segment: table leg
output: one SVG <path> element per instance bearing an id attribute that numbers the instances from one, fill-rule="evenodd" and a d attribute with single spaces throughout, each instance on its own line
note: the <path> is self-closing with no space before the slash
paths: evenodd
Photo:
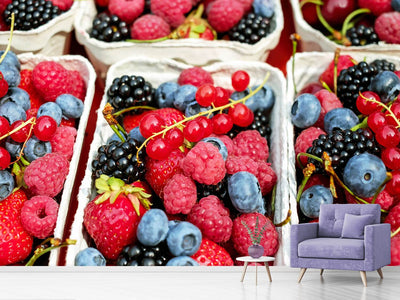
<path id="1" fill-rule="evenodd" d="M 248 262 L 245 262 L 244 267 L 243 274 L 242 272 L 241 282 L 243 282 L 247 268 L 248 264 Z"/>
<path id="2" fill-rule="evenodd" d="M 270 271 L 269 267 L 268 262 L 266 262 L 264 263 L 266 268 L 270 283 L 271 281 L 272 283 L 272 280 Z"/>
<path id="3" fill-rule="evenodd" d="M 257 262 L 255 266 L 256 268 L 256 275 L 255 273 L 256 279 L 256 286 L 257 284 Z"/>

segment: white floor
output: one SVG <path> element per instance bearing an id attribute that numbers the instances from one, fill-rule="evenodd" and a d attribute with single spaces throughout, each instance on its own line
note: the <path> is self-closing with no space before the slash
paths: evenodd
<path id="1" fill-rule="evenodd" d="M 287 267 L 270 267 L 273 282 L 269 282 L 265 268 L 258 266 L 256 286 L 255 266 L 249 266 L 243 283 L 240 282 L 242 267 L 217 268 L 203 267 L 194 268 L 190 267 L 150 267 L 128 268 L 112 267 L 102 268 L 38 267 L 0 267 L 0 300 L 56 300 L 105 299 L 109 300 L 124 299 L 188 299 L 216 299 L 220 300 L 231 299 L 266 299 L 289 300 L 302 299 L 306 300 L 321 299 L 344 299 L 349 300 L 382 299 L 386 300 L 400 299 L 400 267 L 383 267 L 384 280 L 380 279 L 377 272 L 367 272 L 368 287 L 363 286 L 359 273 L 355 271 L 344 271 L 326 270 L 321 278 L 318 270 L 309 269 L 304 276 L 301 283 L 297 284 L 298 270 Z"/>

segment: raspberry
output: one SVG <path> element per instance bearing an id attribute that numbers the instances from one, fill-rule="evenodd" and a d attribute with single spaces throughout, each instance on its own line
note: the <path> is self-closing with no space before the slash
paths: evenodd
<path id="1" fill-rule="evenodd" d="M 258 164 L 257 172 L 256 176 L 260 185 L 262 195 L 265 195 L 271 192 L 277 181 L 277 177 L 274 171 L 271 167 L 271 164 L 264 161 L 259 161 Z"/>
<path id="2" fill-rule="evenodd" d="M 251 10 L 252 6 L 254 0 L 235 0 L 238 1 L 242 6 L 245 14 L 247 13 Z"/>
<path id="3" fill-rule="evenodd" d="M 344 106 L 335 94 L 325 89 L 323 89 L 314 94 L 317 98 L 319 101 L 321 105 L 321 112 L 319 118 L 315 124 L 314 126 L 324 128 L 324 118 L 326 114 L 327 113 L 333 109 L 337 108 L 341 108 Z"/>
<path id="4" fill-rule="evenodd" d="M 212 3 L 209 9 L 207 18 L 211 26 L 218 32 L 224 32 L 228 31 L 234 27 L 240 20 L 244 14 L 244 10 L 242 5 L 239 1 L 235 0 L 217 0 Z"/>
<path id="5" fill-rule="evenodd" d="M 398 234 L 391 238 L 391 261 L 390 266 L 399 266 L 400 264 L 400 234 Z"/>
<path id="6" fill-rule="evenodd" d="M 43 239 L 52 235 L 56 224 L 58 213 L 59 206 L 57 202 L 52 198 L 47 196 L 34 196 L 29 200 L 25 202 L 21 210 L 21 223 L 25 230 L 32 235 L 38 238 Z"/>
<path id="7" fill-rule="evenodd" d="M 224 177 L 226 172 L 225 163 L 220 153 L 216 147 L 210 143 L 200 141 L 200 142 L 196 144 L 180 162 L 181 169 L 183 170 L 184 174 L 191 177 L 198 182 L 203 184 L 214 185 L 220 182 Z"/>
<path id="8" fill-rule="evenodd" d="M 228 155 L 232 155 L 233 154 L 234 144 L 232 140 L 229 136 L 225 135 L 219 135 L 211 134 L 210 137 L 216 137 L 220 139 L 225 145 L 227 149 L 228 153 Z"/>
<path id="9" fill-rule="evenodd" d="M 176 214 L 180 213 L 187 214 L 191 211 L 192 207 L 195 205 L 197 198 L 197 190 L 194 181 L 190 178 L 182 174 L 174 174 L 170 180 L 168 180 L 163 190 L 164 205 L 166 213 L 171 214 Z"/>
<path id="10" fill-rule="evenodd" d="M 233 140 L 235 147 L 232 155 L 241 156 L 247 156 L 252 158 L 256 161 L 261 160 L 267 161 L 269 154 L 269 150 L 267 140 L 261 136 L 257 130 L 247 130 L 239 133 Z"/>
<path id="11" fill-rule="evenodd" d="M 264 232 L 260 243 L 264 248 L 263 256 L 273 256 L 277 252 L 279 245 L 278 234 L 273 224 L 270 219 L 259 213 L 255 212 L 253 213 L 242 214 L 234 220 L 233 225 L 232 236 L 231 238 L 234 244 L 236 251 L 238 251 L 239 255 L 248 255 L 248 248 L 252 243 L 250 236 L 242 221 L 246 223 L 252 231 L 254 231 L 257 215 L 259 220 L 259 229 L 261 229 L 267 222 L 266 229 Z"/>
<path id="12" fill-rule="evenodd" d="M 295 142 L 295 147 L 294 145 L 296 158 L 299 153 L 306 153 L 307 149 L 312 146 L 312 142 L 316 139 L 322 134 L 326 134 L 323 130 L 317 127 L 309 127 L 301 132 L 297 138 Z M 300 159 L 302 164 L 305 166 L 307 163 L 307 157 L 303 155 Z"/>
<path id="13" fill-rule="evenodd" d="M 398 204 L 392 208 L 389 212 L 389 213 L 385 219 L 385 223 L 389 223 L 391 226 L 391 231 L 393 232 L 397 230 L 400 226 L 400 204 Z"/>
<path id="14" fill-rule="evenodd" d="M 56 153 L 49 153 L 44 156 L 37 159 L 30 163 L 30 164 L 26 169 L 24 174 L 24 178 L 25 182 L 32 193 L 36 195 L 45 195 L 51 197 L 56 196 L 62 189 L 69 170 L 69 163 L 64 156 Z"/>
<path id="15" fill-rule="evenodd" d="M 191 257 L 194 259 L 202 266 L 233 266 L 233 261 L 227 250 L 215 243 L 210 240 L 203 238 L 199 250 Z"/>
<path id="16" fill-rule="evenodd" d="M 83 101 L 85 100 L 86 92 L 86 84 L 79 71 L 73 70 L 69 70 L 70 79 L 73 83 L 73 84 L 70 88 L 69 94 L 71 94 L 79 99 Z"/>
<path id="17" fill-rule="evenodd" d="M 332 60 L 325 71 L 322 73 L 319 79 L 320 81 L 325 82 L 332 90 L 334 87 L 334 60 Z M 341 70 L 346 69 L 354 65 L 353 58 L 349 55 L 341 55 L 338 60 L 337 67 L 337 75 L 339 75 L 341 71 Z"/>
<path id="18" fill-rule="evenodd" d="M 58 153 L 64 156 L 67 160 L 71 160 L 73 153 L 73 149 L 75 141 L 75 138 L 77 134 L 77 130 L 73 127 L 65 126 L 61 127 L 58 127 L 55 133 L 51 139 L 50 141 L 53 153 Z"/>
<path id="19" fill-rule="evenodd" d="M 49 0 L 54 4 L 52 5 L 58 6 L 61 10 L 65 11 L 69 9 L 72 5 L 74 1 L 75 0 Z"/>
<path id="20" fill-rule="evenodd" d="M 167 0 L 151 0 L 151 12 L 156 15 L 164 19 L 170 26 L 175 28 L 182 24 L 185 20 L 185 14 L 191 10 L 192 6 L 191 0 L 177 0 L 173 1 Z"/>
<path id="21" fill-rule="evenodd" d="M 380 16 L 382 13 L 389 12 L 393 10 L 391 6 L 391 0 L 358 0 L 358 4 L 360 8 L 365 8 L 370 9 L 372 13 L 376 16 Z"/>
<path id="22" fill-rule="evenodd" d="M 145 2 L 144 0 L 110 0 L 108 6 L 108 8 L 111 14 L 116 15 L 123 21 L 130 24 L 131 23 L 142 14 L 144 10 Z"/>
<path id="23" fill-rule="evenodd" d="M 229 215 L 229 210 L 225 207 L 220 199 L 214 195 L 210 195 L 210 196 L 202 198 L 199 203 L 194 205 L 188 216 L 188 221 L 195 225 L 202 231 L 203 237 L 207 238 L 216 243 L 224 242 L 228 241 L 231 235 L 233 223 Z"/>
<path id="24" fill-rule="evenodd" d="M 387 12 L 389 13 L 384 13 L 378 17 L 375 21 L 375 30 L 381 40 L 387 42 L 387 43 L 400 44 L 400 12 Z"/>
<path id="25" fill-rule="evenodd" d="M 152 40 L 164 37 L 170 34 L 171 30 L 169 24 L 164 21 L 161 17 L 154 15 L 148 14 L 142 16 L 135 20 L 136 21 L 132 24 L 131 31 L 131 38 L 139 40 Z"/>
<path id="26" fill-rule="evenodd" d="M 380 205 L 382 209 L 387 210 L 389 210 L 393 203 L 393 196 L 391 196 L 385 189 L 378 194 L 375 203 Z M 347 202 L 353 204 L 359 203 L 355 198 L 346 191 L 345 190 L 345 194 L 346 200 Z M 373 197 L 368 197 L 370 198 L 364 198 L 367 202 L 371 203 L 373 199 Z M 387 220 L 391 220 L 391 218 L 387 219 L 387 218 L 390 214 L 389 212 L 389 214 L 386 218 Z M 400 214 L 400 206 L 398 210 Z M 392 216 L 396 214 L 394 212 Z M 388 222 L 386 223 L 390 223 L 392 222 Z M 400 221 L 399 224 L 400 226 Z"/>
<path id="27" fill-rule="evenodd" d="M 178 80 L 178 84 L 181 85 L 185 85 L 190 84 L 194 86 L 198 87 L 204 84 L 214 84 L 213 78 L 212 78 L 211 74 L 202 68 L 200 67 L 194 67 L 183 70 L 180 74 Z"/>
<path id="28" fill-rule="evenodd" d="M 0 3 L 0 15 L 3 15 L 3 13 L 7 6 L 9 4 L 13 1 L 11 0 L 2 0 Z M 1 17 L 0 19 L 2 19 Z"/>
<path id="29" fill-rule="evenodd" d="M 256 176 L 257 174 L 258 164 L 250 157 L 241 157 L 235 156 L 231 155 L 233 156 L 228 156 L 225 166 L 226 166 L 227 172 L 229 174 L 234 174 L 241 171 L 246 171 L 251 173 Z"/>

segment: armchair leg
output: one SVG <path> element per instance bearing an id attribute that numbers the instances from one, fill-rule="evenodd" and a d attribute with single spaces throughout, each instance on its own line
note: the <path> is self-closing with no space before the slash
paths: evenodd
<path id="1" fill-rule="evenodd" d="M 377 271 L 381 279 L 383 279 L 383 275 L 382 270 L 380 267 L 378 270 L 377 268 Z"/>
<path id="2" fill-rule="evenodd" d="M 365 287 L 367 287 L 367 283 L 366 272 L 364 271 L 360 271 L 361 278 L 363 283 Z"/>
<path id="3" fill-rule="evenodd" d="M 298 283 L 300 283 L 307 269 L 308 268 L 301 268 L 298 280 Z"/>
<path id="4" fill-rule="evenodd" d="M 321 269 L 320 272 L 321 277 L 323 274 L 324 269 Z"/>

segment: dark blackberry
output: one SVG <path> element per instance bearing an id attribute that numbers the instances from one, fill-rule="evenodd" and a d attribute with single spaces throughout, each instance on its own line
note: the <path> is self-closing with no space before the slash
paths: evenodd
<path id="1" fill-rule="evenodd" d="M 45 24 L 62 13 L 62 11 L 49 0 L 14 0 L 5 9 L 3 14 L 5 22 L 9 27 L 11 24 L 11 15 L 13 12 L 15 16 L 14 29 L 19 30 L 25 31 L 33 29 Z"/>
<path id="2" fill-rule="evenodd" d="M 362 46 L 370 44 L 377 44 L 379 41 L 379 39 L 373 28 L 374 27 L 367 27 L 364 25 L 358 25 L 360 26 L 350 28 L 346 33 L 347 38 L 351 41 L 351 46 Z"/>
<path id="3" fill-rule="evenodd" d="M 254 119 L 251 125 L 247 127 L 240 127 L 235 125 L 229 132 L 228 135 L 230 138 L 234 138 L 239 132 L 246 130 L 256 130 L 260 132 L 260 135 L 268 140 L 270 136 L 271 132 L 271 129 L 269 125 L 269 119 L 268 112 L 267 112 L 263 110 L 257 110 L 254 114 Z"/>
<path id="4" fill-rule="evenodd" d="M 92 173 L 94 178 L 98 178 L 103 174 L 121 179 L 126 183 L 131 183 L 143 179 L 145 174 L 144 151 L 140 150 L 139 157 L 141 163 L 139 164 L 136 157 L 137 149 L 140 145 L 138 141 L 130 137 L 124 142 L 112 141 L 105 145 L 100 146 L 96 157 L 92 162 Z"/>
<path id="5" fill-rule="evenodd" d="M 161 242 L 161 243 L 153 247 L 145 246 L 137 241 L 136 244 L 132 245 L 125 246 L 122 251 L 117 260 L 117 266 L 165 266 L 171 256 L 169 253 L 168 248 L 165 242 Z"/>
<path id="6" fill-rule="evenodd" d="M 264 17 L 260 15 L 254 13 L 250 13 L 239 21 L 240 22 L 229 31 L 229 36 L 230 40 L 234 41 L 238 41 L 242 43 L 253 44 L 257 43 L 260 40 L 268 35 L 270 31 L 270 19 Z"/>
<path id="7" fill-rule="evenodd" d="M 337 96 L 342 102 L 344 106 L 353 110 L 356 114 L 360 114 L 356 106 L 356 100 L 360 92 L 367 91 L 372 78 L 378 73 L 376 69 L 367 63 L 363 61 L 355 65 L 341 71 L 338 77 L 337 86 Z"/>
<path id="8" fill-rule="evenodd" d="M 92 27 L 89 33 L 90 37 L 103 41 L 108 42 L 123 41 L 129 39 L 130 35 L 129 28 L 126 22 L 120 20 L 119 16 L 113 15 L 109 15 L 103 12 L 96 16 L 92 23 Z"/>
<path id="9" fill-rule="evenodd" d="M 396 67 L 395 64 L 388 61 L 384 59 L 377 59 L 370 63 L 370 66 L 372 66 L 378 71 L 376 72 L 387 71 L 392 71 L 392 72 L 396 71 Z"/>
<path id="10" fill-rule="evenodd" d="M 128 75 L 123 75 L 122 77 L 118 77 L 114 79 L 112 83 L 107 92 L 107 97 L 108 101 L 115 109 L 119 110 L 130 107 L 135 106 L 144 105 L 155 106 L 154 89 L 151 84 L 145 80 L 142 76 Z"/>

